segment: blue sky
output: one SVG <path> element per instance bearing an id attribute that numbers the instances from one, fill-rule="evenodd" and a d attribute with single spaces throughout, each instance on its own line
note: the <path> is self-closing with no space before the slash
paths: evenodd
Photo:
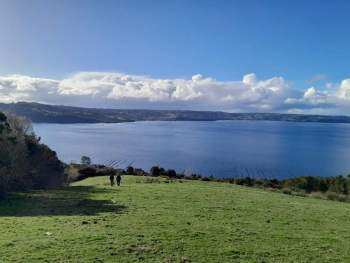
<path id="1" fill-rule="evenodd" d="M 313 85 L 323 92 L 327 87 L 339 85 L 341 81 L 350 77 L 350 44 L 349 23 L 350 1 L 274 1 L 270 0 L 220 1 L 191 0 L 183 1 L 109 1 L 27 0 L 0 0 L 0 76 L 7 76 L 13 74 L 42 78 L 61 80 L 80 72 L 115 72 L 139 76 L 144 75 L 154 79 L 191 79 L 193 75 L 198 74 L 221 81 L 240 81 L 247 73 L 255 73 L 259 79 L 264 80 L 281 76 L 293 90 L 303 92 Z"/>

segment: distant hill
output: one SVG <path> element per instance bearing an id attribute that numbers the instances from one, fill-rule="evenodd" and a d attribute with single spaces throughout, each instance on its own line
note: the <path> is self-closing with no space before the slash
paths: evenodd
<path id="1" fill-rule="evenodd" d="M 133 109 L 111 109 L 89 108 L 75 107 L 56 105 L 49 105 L 37 103 L 20 102 L 7 104 L 0 102 L 0 111 L 11 112 L 28 118 L 37 123 L 112 123 L 142 121 L 204 121 L 227 120 L 258 120 L 281 121 L 306 122 L 341 123 L 350 123 L 350 116 L 345 116 L 308 115 L 296 114 L 260 113 L 232 113 L 216 111 L 200 111 L 178 110 L 155 110 Z"/>

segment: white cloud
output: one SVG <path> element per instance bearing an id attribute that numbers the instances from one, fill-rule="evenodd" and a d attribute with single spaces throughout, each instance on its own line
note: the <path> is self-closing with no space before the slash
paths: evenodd
<path id="1" fill-rule="evenodd" d="M 339 90 L 338 95 L 341 99 L 348 100 L 350 99 L 350 79 L 345 79 L 341 82 Z"/>
<path id="2" fill-rule="evenodd" d="M 326 91 L 319 91 L 314 87 L 309 87 L 303 94 L 301 98 L 287 98 L 285 102 L 288 104 L 294 105 L 299 104 L 307 106 L 315 106 L 326 105 L 330 103 L 335 98 L 333 94 L 331 94 Z"/>
<path id="3" fill-rule="evenodd" d="M 339 84 L 332 84 L 328 83 L 325 89 L 319 90 L 312 86 L 304 92 L 292 89 L 287 81 L 281 77 L 277 77 L 261 80 L 257 78 L 255 74 L 246 74 L 241 80 L 231 81 L 221 81 L 198 74 L 189 79 L 160 79 L 143 76 L 109 72 L 81 72 L 60 80 L 17 75 L 0 76 L 0 102 L 33 101 L 47 103 L 94 107 L 149 108 L 169 108 L 211 110 L 243 111 L 288 112 L 313 112 L 332 113 L 350 108 L 350 79 L 345 79 Z M 330 85 L 333 89 L 326 89 Z"/>
<path id="4" fill-rule="evenodd" d="M 55 80 L 42 78 L 35 78 L 27 76 L 19 75 L 8 75 L 10 76 L 0 77 L 0 102 L 26 101 L 30 100 L 39 101 L 44 100 L 51 95 L 57 90 L 57 86 L 59 82 Z"/>

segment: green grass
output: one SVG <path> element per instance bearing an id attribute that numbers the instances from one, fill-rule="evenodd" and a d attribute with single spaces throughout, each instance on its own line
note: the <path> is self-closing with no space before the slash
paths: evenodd
<path id="1" fill-rule="evenodd" d="M 350 262 L 350 204 L 346 203 L 285 195 L 268 191 L 221 183 L 193 181 L 157 182 L 156 178 L 151 184 L 149 178 L 133 177 L 124 177 L 123 185 L 119 188 L 108 187 L 108 178 L 92 178 L 58 191 L 22 193 L 13 195 L 9 200 L 0 202 L 0 262 L 239 262 Z"/>

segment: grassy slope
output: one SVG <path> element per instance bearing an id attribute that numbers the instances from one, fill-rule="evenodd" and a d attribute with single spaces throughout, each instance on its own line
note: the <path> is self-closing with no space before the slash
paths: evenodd
<path id="1" fill-rule="evenodd" d="M 220 183 L 191 181 L 168 183 L 144 183 L 145 178 L 126 177 L 121 188 L 112 188 L 107 185 L 107 178 L 95 178 L 86 180 L 60 191 L 30 193 L 17 195 L 10 203 L 0 202 L 0 262 L 55 262 L 182 262 L 188 259 L 192 262 L 350 262 L 350 204 L 284 195 L 261 190 Z"/>

